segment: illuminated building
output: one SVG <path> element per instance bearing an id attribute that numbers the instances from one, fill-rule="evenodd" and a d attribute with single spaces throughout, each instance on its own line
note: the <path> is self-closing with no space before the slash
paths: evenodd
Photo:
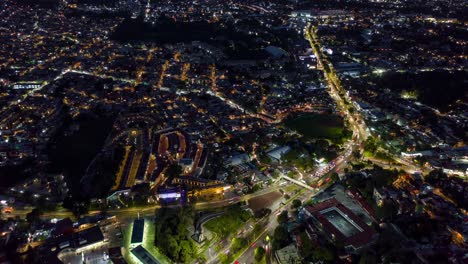
<path id="1" fill-rule="evenodd" d="M 158 201 L 162 204 L 170 203 L 179 202 L 184 205 L 187 201 L 186 189 L 180 187 L 172 188 L 167 188 L 159 187 L 157 191 L 156 197 Z"/>
<path id="2" fill-rule="evenodd" d="M 87 251 L 105 244 L 104 236 L 99 226 L 95 225 L 88 228 L 69 234 L 64 235 L 57 237 L 53 237 L 47 240 L 44 244 L 39 247 L 40 255 L 39 263 L 62 263 L 61 259 L 65 257 L 71 253 L 76 254 L 80 254 Z"/>

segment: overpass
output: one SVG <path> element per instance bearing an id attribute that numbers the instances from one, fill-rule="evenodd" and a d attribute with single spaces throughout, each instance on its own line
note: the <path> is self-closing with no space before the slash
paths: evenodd
<path id="1" fill-rule="evenodd" d="M 313 192 L 317 191 L 312 187 L 302 182 L 295 179 L 291 178 L 287 176 L 282 173 L 281 172 L 281 176 L 280 177 L 285 179 L 295 184 L 305 188 L 311 191 L 315 191 Z"/>

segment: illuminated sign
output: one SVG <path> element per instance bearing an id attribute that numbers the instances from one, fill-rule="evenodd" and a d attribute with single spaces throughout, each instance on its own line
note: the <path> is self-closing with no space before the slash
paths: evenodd
<path id="1" fill-rule="evenodd" d="M 163 199 L 179 198 L 181 197 L 181 194 L 179 193 L 163 193 L 158 195 L 158 198 Z"/>
<path id="2" fill-rule="evenodd" d="M 37 89 L 41 87 L 41 84 L 23 83 L 25 84 L 17 84 L 13 85 L 13 89 L 17 90 L 26 89 Z"/>

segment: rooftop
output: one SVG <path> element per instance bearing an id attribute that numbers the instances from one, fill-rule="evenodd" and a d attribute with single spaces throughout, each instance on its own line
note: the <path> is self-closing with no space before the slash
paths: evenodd
<path id="1" fill-rule="evenodd" d="M 144 227 L 144 219 L 135 219 L 133 223 L 132 233 L 131 240 L 131 244 L 140 243 L 144 242 L 143 241 Z"/>
<path id="2" fill-rule="evenodd" d="M 274 252 L 277 260 L 280 264 L 297 264 L 302 263 L 297 248 L 292 244 L 289 245 Z"/>
<path id="3" fill-rule="evenodd" d="M 157 264 L 161 263 L 157 261 L 143 246 L 140 245 L 135 248 L 131 250 L 132 254 L 136 257 L 144 264 Z"/>
<path id="4" fill-rule="evenodd" d="M 346 246 L 350 246 L 356 249 L 358 249 L 370 243 L 376 237 L 376 232 L 361 219 L 357 216 L 349 209 L 339 202 L 334 198 L 332 198 L 315 205 L 307 207 L 307 210 L 312 217 L 321 225 L 323 229 L 331 234 L 336 239 L 344 242 Z"/>

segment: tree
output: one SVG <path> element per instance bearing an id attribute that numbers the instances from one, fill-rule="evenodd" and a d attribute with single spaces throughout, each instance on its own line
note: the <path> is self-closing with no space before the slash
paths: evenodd
<path id="1" fill-rule="evenodd" d="M 361 158 L 361 154 L 358 150 L 354 150 L 352 153 L 353 157 L 356 159 L 360 159 Z"/>
<path id="2" fill-rule="evenodd" d="M 90 204 L 89 200 L 85 199 L 81 197 L 75 197 L 69 196 L 64 199 L 62 206 L 72 212 L 76 218 L 78 218 L 82 215 L 88 213 Z"/>
<path id="3" fill-rule="evenodd" d="M 296 199 L 292 201 L 292 208 L 299 208 L 302 204 L 302 202 L 300 200 Z"/>
<path id="4" fill-rule="evenodd" d="M 150 196 L 150 187 L 149 183 L 142 183 L 134 186 L 133 186 L 131 190 L 133 194 L 133 198 L 134 198 L 136 203 L 139 204 L 146 204 L 149 196 Z"/>
<path id="5" fill-rule="evenodd" d="M 120 147 L 116 147 L 112 153 L 106 153 L 98 156 L 95 163 L 95 168 L 90 176 L 91 178 L 89 186 L 89 190 L 87 190 L 87 194 L 91 197 L 96 197 L 100 198 L 107 197 L 108 193 L 111 189 L 115 181 L 115 179 L 120 163 L 123 158 L 125 152 L 124 148 L 119 146 Z"/>
<path id="6" fill-rule="evenodd" d="M 288 232 L 287 228 L 282 225 L 279 225 L 275 230 L 274 232 L 272 244 L 273 249 L 276 250 L 280 249 L 289 244 L 290 240 L 289 232 Z"/>
<path id="7" fill-rule="evenodd" d="M 327 140 L 323 139 L 317 139 L 315 142 L 314 147 L 318 149 L 319 150 L 324 151 L 328 149 L 330 145 L 330 144 Z"/>
<path id="8" fill-rule="evenodd" d="M 261 230 L 262 230 L 262 226 L 258 223 L 254 225 L 253 229 L 253 233 L 256 235 L 260 234 Z"/>
<path id="9" fill-rule="evenodd" d="M 176 164 L 171 164 L 167 169 L 165 175 L 172 178 L 175 177 L 179 177 L 181 175 L 182 171 L 182 167 L 180 165 Z"/>
<path id="10" fill-rule="evenodd" d="M 350 130 L 346 128 L 345 127 L 342 131 L 342 137 L 345 139 L 351 138 L 353 134 L 352 130 Z M 352 113 L 354 110 L 352 107 L 350 111 Z"/>
<path id="11" fill-rule="evenodd" d="M 26 215 L 26 219 L 28 223 L 32 224 L 37 222 L 40 221 L 40 217 L 41 213 L 38 208 L 34 208 L 33 210 Z"/>
<path id="12" fill-rule="evenodd" d="M 90 202 L 88 201 L 83 201 L 75 203 L 75 205 L 72 211 L 74 215 L 78 218 L 83 215 L 87 214 L 89 211 Z"/>
<path id="13" fill-rule="evenodd" d="M 378 260 L 376 256 L 367 252 L 363 253 L 365 254 L 362 254 L 360 259 L 359 260 L 359 264 L 371 264 L 378 263 Z"/>
<path id="14" fill-rule="evenodd" d="M 280 177 L 281 173 L 280 175 L 280 171 L 275 169 L 272 174 L 272 177 L 276 179 Z"/>
<path id="15" fill-rule="evenodd" d="M 271 209 L 267 208 L 263 208 L 255 212 L 255 215 L 254 213 L 255 218 L 261 218 L 267 216 L 271 214 Z"/>
<path id="16" fill-rule="evenodd" d="M 374 154 L 378 148 L 378 144 L 376 140 L 374 138 L 370 137 L 365 141 L 364 142 L 364 150 L 370 152 L 372 154 Z"/>
<path id="17" fill-rule="evenodd" d="M 254 252 L 255 256 L 254 256 L 256 261 L 259 262 L 264 258 L 266 250 L 262 247 L 257 247 Z"/>
<path id="18" fill-rule="evenodd" d="M 231 263 L 232 261 L 232 255 L 230 254 L 221 254 L 219 258 L 221 264 L 222 263 Z"/>
<path id="19" fill-rule="evenodd" d="M 150 188 L 149 183 L 143 183 L 135 185 L 131 188 L 131 190 L 132 192 L 138 195 L 140 195 L 146 197 L 150 195 Z"/>
<path id="20" fill-rule="evenodd" d="M 314 246 L 311 240 L 307 234 L 306 232 L 301 232 L 300 235 L 302 245 L 301 249 L 301 253 L 303 257 L 304 255 L 304 260 L 311 262 L 312 258 L 312 253 Z"/>
<path id="21" fill-rule="evenodd" d="M 383 219 L 388 219 L 393 217 L 397 214 L 398 210 L 397 206 L 392 202 L 391 201 L 387 201 L 383 203 L 382 206 L 377 206 L 376 210 L 376 214 L 378 218 Z"/>
<path id="22" fill-rule="evenodd" d="M 157 211 L 156 216 L 157 221 L 155 223 L 155 237 L 154 244 L 165 254 L 175 262 L 180 263 L 190 263 L 198 254 L 192 240 L 187 237 L 187 225 L 186 223 L 191 213 L 188 207 L 174 209 L 170 208 L 163 208 Z"/>
<path id="23" fill-rule="evenodd" d="M 206 254 L 205 256 L 202 252 L 201 254 L 198 254 L 196 258 L 196 261 L 199 263 L 207 263 L 207 261 Z"/>
<path id="24" fill-rule="evenodd" d="M 331 174 L 331 181 L 335 182 L 335 181 L 339 180 L 339 176 L 338 173 L 334 172 Z"/>
<path id="25" fill-rule="evenodd" d="M 363 163 L 352 163 L 354 164 L 350 164 L 352 165 L 352 169 L 356 171 L 362 170 L 365 166 Z"/>
<path id="26" fill-rule="evenodd" d="M 426 181 L 432 184 L 436 184 L 439 181 L 443 179 L 447 178 L 447 176 L 443 171 L 439 169 L 440 170 L 434 170 L 432 171 L 425 177 Z"/>
<path id="27" fill-rule="evenodd" d="M 107 202 L 107 201 L 106 199 L 103 203 L 99 204 L 99 209 L 101 214 L 103 215 L 107 215 L 108 213 L 109 206 Z"/>
<path id="28" fill-rule="evenodd" d="M 321 247 L 320 248 L 316 248 L 312 253 L 313 254 L 313 258 L 319 261 L 323 261 L 328 263 L 333 261 L 334 257 L 333 253 L 330 249 Z"/>
<path id="29" fill-rule="evenodd" d="M 247 244 L 245 239 L 241 238 L 235 238 L 232 240 L 232 244 L 231 248 L 233 252 L 236 252 L 241 249 Z"/>
<path id="30" fill-rule="evenodd" d="M 166 251 L 170 253 L 167 255 L 173 256 L 177 255 L 177 254 L 180 250 L 178 243 L 174 237 L 173 236 L 169 236 L 167 240 L 167 247 Z"/>
<path id="31" fill-rule="evenodd" d="M 261 190 L 261 185 L 260 184 L 256 184 L 251 188 L 251 192 L 254 193 L 260 190 Z"/>
<path id="32" fill-rule="evenodd" d="M 49 211 L 53 211 L 56 209 L 57 205 L 55 202 L 50 202 L 43 196 L 39 197 L 36 202 L 35 204 L 37 209 L 38 208 L 41 212 Z"/>
<path id="33" fill-rule="evenodd" d="M 39 255 L 38 250 L 32 250 L 34 249 L 30 246 L 32 245 L 28 245 L 28 247 L 25 260 L 26 260 L 25 263 L 36 263 L 40 262 L 40 258 Z"/>
<path id="34" fill-rule="evenodd" d="M 285 210 L 283 211 L 278 215 L 277 220 L 280 225 L 286 223 L 288 220 L 288 212 Z"/>
<path id="35" fill-rule="evenodd" d="M 190 240 L 183 240 L 180 242 L 180 246 L 179 259 L 182 263 L 190 263 L 192 259 L 193 255 L 193 249 L 194 251 L 193 245 Z"/>
<path id="36" fill-rule="evenodd" d="M 271 164 L 270 163 L 272 162 L 271 158 L 267 155 L 263 153 L 259 155 L 258 158 L 261 163 Z"/>

